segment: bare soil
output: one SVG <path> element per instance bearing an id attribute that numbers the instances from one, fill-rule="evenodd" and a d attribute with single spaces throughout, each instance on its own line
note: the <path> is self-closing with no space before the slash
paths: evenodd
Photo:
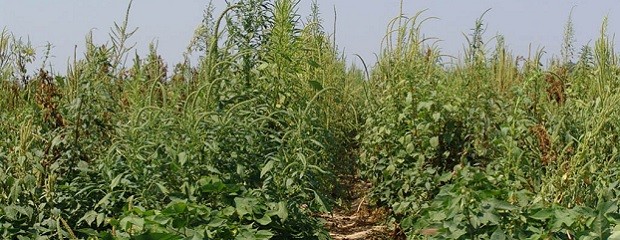
<path id="1" fill-rule="evenodd" d="M 398 239 L 397 234 L 393 232 L 394 227 L 388 227 L 386 219 L 388 211 L 384 208 L 378 208 L 370 206 L 367 197 L 371 185 L 357 177 L 348 175 L 340 177 L 341 191 L 340 193 L 342 204 L 333 210 L 332 214 L 320 215 L 327 221 L 326 226 L 329 231 L 332 238 L 336 240 L 344 240 L 367 239 L 371 240 Z"/>

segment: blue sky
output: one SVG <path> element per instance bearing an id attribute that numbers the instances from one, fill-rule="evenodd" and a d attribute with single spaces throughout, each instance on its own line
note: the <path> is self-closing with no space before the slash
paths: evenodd
<path id="1" fill-rule="evenodd" d="M 508 45 L 516 55 L 527 55 L 529 45 L 534 48 L 545 47 L 546 56 L 559 55 L 565 23 L 572 7 L 576 34 L 577 46 L 590 43 L 598 36 L 603 16 L 609 16 L 609 34 L 618 33 L 620 17 L 616 9 L 620 10 L 620 1 L 606 0 L 593 1 L 561 0 L 521 0 L 517 1 L 493 0 L 448 1 L 443 0 L 405 0 L 403 11 L 409 16 L 426 9 L 423 16 L 440 18 L 424 23 L 422 33 L 428 37 L 435 37 L 441 40 L 438 44 L 444 54 L 459 56 L 465 42 L 463 33 L 468 33 L 477 18 L 486 10 L 492 8 L 484 17 L 487 28 L 485 38 L 489 39 L 499 33 L 505 36 Z M 54 45 L 52 63 L 63 73 L 68 58 L 73 55 L 74 46 L 78 45 L 78 55 L 83 49 L 85 35 L 92 29 L 96 42 L 103 43 L 108 40 L 108 34 L 113 23 L 122 21 L 128 1 L 61 0 L 57 1 L 13 0 L 0 0 L 0 28 L 5 27 L 16 35 L 29 39 L 42 52 L 47 41 Z M 336 36 L 339 48 L 351 62 L 356 62 L 354 54 L 360 54 L 370 63 L 375 61 L 374 53 L 379 53 L 387 23 L 399 13 L 400 0 L 317 0 L 320 6 L 326 30 L 331 33 L 334 25 L 334 7 L 337 13 Z M 143 55 L 150 42 L 156 41 L 165 60 L 171 64 L 178 62 L 202 16 L 207 1 L 191 0 L 174 1 L 156 0 L 135 0 L 130 17 L 130 26 L 139 27 L 138 33 L 129 41 L 137 43 L 136 48 Z M 301 0 L 299 14 L 307 16 L 311 0 Z M 216 12 L 223 10 L 224 0 L 217 0 Z"/>

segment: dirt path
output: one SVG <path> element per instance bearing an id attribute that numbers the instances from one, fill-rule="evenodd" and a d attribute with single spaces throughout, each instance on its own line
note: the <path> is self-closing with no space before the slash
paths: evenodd
<path id="1" fill-rule="evenodd" d="M 331 237 L 336 240 L 373 239 L 395 239 L 394 234 L 386 224 L 385 218 L 387 214 L 385 209 L 370 208 L 366 198 L 371 185 L 363 181 L 357 177 L 351 176 L 342 176 L 340 180 L 342 187 L 341 198 L 342 202 L 341 206 L 335 208 L 331 215 L 321 215 L 327 221 L 326 226 L 329 229 Z"/>

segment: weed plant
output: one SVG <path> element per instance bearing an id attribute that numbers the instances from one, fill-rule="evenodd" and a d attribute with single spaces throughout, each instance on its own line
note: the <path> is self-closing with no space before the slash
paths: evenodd
<path id="1" fill-rule="evenodd" d="M 71 64 L 66 75 L 55 75 L 44 68 L 30 80 L 26 74 L 26 65 L 35 59 L 30 45 L 3 31 L 0 43 L 2 78 L 2 115 L 0 153 L 0 233 L 3 238 L 180 239 L 256 239 L 329 238 L 320 221 L 313 213 L 330 211 L 333 202 L 331 195 L 337 183 L 333 173 L 357 129 L 357 94 L 363 80 L 347 71 L 344 60 L 323 31 L 317 10 L 304 25 L 296 11 L 298 2 L 289 0 L 267 1 L 240 0 L 229 3 L 229 8 L 215 19 L 211 7 L 205 12 L 205 19 L 189 49 L 200 55 L 200 62 L 195 68 L 186 62 L 178 64 L 171 75 L 154 45 L 145 59 L 134 55 L 132 64 L 124 65 L 131 50 L 128 40 L 134 32 L 128 25 L 129 10 L 123 23 L 113 25 L 110 44 L 96 45 L 88 35 L 85 55 Z"/>
<path id="2" fill-rule="evenodd" d="M 389 220 L 397 238 L 420 239 L 604 239 L 620 237 L 618 192 L 619 92 L 620 67 L 604 19 L 597 42 L 575 52 L 572 19 L 568 19 L 560 58 L 542 65 L 543 52 L 538 50 L 525 57 L 516 57 L 506 48 L 503 36 L 496 36 L 494 49 L 486 39 L 482 16 L 466 39 L 465 58 L 448 65 L 435 41 L 421 36 L 424 12 L 410 18 L 402 15 L 389 23 L 378 60 L 370 72 L 346 66 L 346 60 L 339 52 L 332 37 L 324 32 L 316 1 L 306 19 L 298 15 L 299 0 L 234 0 L 218 15 L 209 5 L 182 62 L 169 69 L 152 44 L 146 57 L 132 54 L 131 36 L 137 31 L 129 26 L 130 7 L 121 24 L 114 24 L 107 44 L 94 43 L 92 34 L 86 35 L 86 52 L 72 61 L 63 75 L 44 65 L 34 73 L 28 74 L 36 55 L 30 43 L 3 30 L 0 37 L 0 236 L 5 239 L 330 239 L 317 213 L 329 213 L 341 194 L 338 176 L 356 174 L 373 184 L 370 196 L 376 206 L 390 209 Z M 189 59 L 194 54 L 200 60 L 194 65 Z"/>
<path id="3" fill-rule="evenodd" d="M 372 94 L 365 112 L 365 123 L 360 135 L 362 172 L 374 185 L 373 195 L 378 205 L 386 206 L 393 210 L 393 219 L 408 239 L 607 239 L 619 236 L 618 227 L 617 162 L 617 93 L 614 87 L 618 78 L 617 59 L 606 31 L 607 21 L 603 21 L 601 33 L 593 49 L 588 46 L 583 47 L 576 63 L 571 62 L 574 33 L 570 17 L 567 26 L 562 60 L 552 60 L 547 68 L 542 67 L 542 52 L 538 51 L 527 58 L 516 58 L 505 48 L 503 36 L 497 36 L 495 49 L 489 53 L 483 42 L 484 22 L 478 19 L 471 35 L 466 36 L 468 44 L 464 61 L 451 65 L 442 64 L 439 51 L 428 39 L 421 39 L 420 25 L 431 18 L 421 19 L 421 13 L 412 18 L 400 17 L 391 22 L 380 57 L 369 84 Z"/>

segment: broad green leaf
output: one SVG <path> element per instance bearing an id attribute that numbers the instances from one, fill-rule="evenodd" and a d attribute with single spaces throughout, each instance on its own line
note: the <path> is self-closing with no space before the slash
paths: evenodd
<path id="1" fill-rule="evenodd" d="M 569 227 L 574 223 L 575 219 L 576 216 L 574 216 L 572 210 L 568 209 L 563 209 L 561 210 L 556 210 L 555 213 L 555 220 L 552 225 L 554 229 L 560 229 L 564 226 Z"/>
<path id="2" fill-rule="evenodd" d="M 165 225 L 171 222 L 171 218 L 160 214 L 154 216 L 152 216 L 147 219 L 149 223 L 155 223 L 159 225 Z"/>
<path id="3" fill-rule="evenodd" d="M 177 201 L 168 205 L 162 212 L 163 214 L 170 215 L 180 214 L 186 212 L 187 208 L 188 208 L 187 203 L 181 201 Z"/>
<path id="4" fill-rule="evenodd" d="M 52 149 L 59 145 L 63 140 L 62 138 L 63 136 L 64 135 L 60 134 L 55 137 L 54 138 L 52 141 L 51 147 Z"/>
<path id="5" fill-rule="evenodd" d="M 398 202 L 394 204 L 393 204 L 392 208 L 396 214 L 402 214 L 406 212 L 409 208 L 410 204 L 410 202 L 406 201 L 404 202 Z"/>
<path id="6" fill-rule="evenodd" d="M 141 234 L 134 237 L 131 239 L 140 240 L 150 240 L 154 239 L 161 240 L 175 240 L 184 239 L 181 237 L 171 233 L 156 233 L 146 232 L 148 233 Z"/>
<path id="7" fill-rule="evenodd" d="M 213 182 L 215 183 L 206 184 L 201 187 L 200 190 L 207 193 L 214 193 L 221 192 L 226 188 L 226 184 L 225 184 L 221 182 Z"/>
<path id="8" fill-rule="evenodd" d="M 256 234 L 256 230 L 254 229 L 241 228 L 235 238 L 237 240 L 252 240 L 258 238 L 254 235 Z"/>
<path id="9" fill-rule="evenodd" d="M 497 228 L 493 233 L 490 238 L 492 240 L 503 240 L 507 239 L 507 237 L 503 231 L 499 228 Z"/>
<path id="10" fill-rule="evenodd" d="M 225 222 L 227 220 L 220 218 L 215 218 L 209 222 L 208 226 L 211 227 L 216 228 L 222 226 Z"/>
<path id="11" fill-rule="evenodd" d="M 92 211 L 87 212 L 83 217 L 78 220 L 78 224 L 79 223 L 83 221 L 87 223 L 87 225 L 91 225 L 96 219 L 98 214 L 97 212 L 90 210 Z"/>
<path id="12" fill-rule="evenodd" d="M 239 176 L 244 177 L 246 176 L 246 166 L 245 166 L 241 164 L 237 164 L 236 167 L 236 172 Z"/>
<path id="13" fill-rule="evenodd" d="M 96 218 L 97 226 L 101 226 L 103 223 L 105 219 L 105 215 L 103 213 L 99 213 Z"/>
<path id="14" fill-rule="evenodd" d="M 494 199 L 493 199 L 489 202 L 491 202 L 494 208 L 502 210 L 509 210 L 507 211 L 517 210 L 518 208 L 509 203 L 505 201 Z"/>
<path id="15" fill-rule="evenodd" d="M 618 232 L 613 232 L 609 238 L 607 239 L 610 240 L 620 240 L 620 231 L 616 231 Z"/>
<path id="16" fill-rule="evenodd" d="M 11 220 L 16 220 L 17 218 L 18 211 L 16 210 L 15 206 L 8 206 L 4 207 L 4 212 L 6 217 Z"/>
<path id="17" fill-rule="evenodd" d="M 288 210 L 286 204 L 286 202 L 282 201 L 278 203 L 278 209 L 276 213 L 278 217 L 282 220 L 282 222 L 286 221 L 288 217 Z"/>
<path id="18" fill-rule="evenodd" d="M 236 211 L 240 218 L 244 216 L 252 213 L 252 208 L 250 204 L 248 199 L 244 198 L 240 198 L 238 197 L 234 199 Z"/>
<path id="19" fill-rule="evenodd" d="M 423 109 L 430 110 L 433 104 L 433 102 L 420 102 L 417 107 L 418 112 L 419 111 Z"/>
<path id="20" fill-rule="evenodd" d="M 499 224 L 500 220 L 500 218 L 496 215 L 490 212 L 487 212 L 483 213 L 482 217 L 480 217 L 480 222 L 483 224 L 488 224 L 490 223 L 494 225 Z"/>
<path id="21" fill-rule="evenodd" d="M 438 180 L 441 182 L 446 182 L 452 179 L 453 175 L 453 173 L 451 172 L 447 172 L 443 174 L 442 174 Z"/>
<path id="22" fill-rule="evenodd" d="M 256 222 L 264 226 L 265 226 L 271 223 L 272 222 L 271 218 L 267 215 L 265 214 L 262 218 L 258 219 L 255 219 Z"/>
<path id="23" fill-rule="evenodd" d="M 32 217 L 34 210 L 34 209 L 30 207 L 16 206 L 15 206 L 17 211 L 21 214 L 29 218 Z"/>
<path id="24" fill-rule="evenodd" d="M 413 153 L 415 149 L 414 150 L 414 145 L 411 141 L 410 143 L 408 143 L 406 147 L 406 151 L 408 154 L 412 154 Z"/>
<path id="25" fill-rule="evenodd" d="M 121 227 L 126 230 L 130 229 L 134 229 L 135 230 L 140 231 L 143 229 L 144 225 L 145 222 L 143 218 L 136 216 L 131 215 L 121 219 L 120 222 Z"/>
<path id="26" fill-rule="evenodd" d="M 187 161 L 187 154 L 186 152 L 182 152 L 178 154 L 178 160 L 180 165 L 183 166 L 184 166 Z"/>
<path id="27" fill-rule="evenodd" d="M 437 148 L 439 145 L 439 138 L 437 137 L 432 137 L 429 141 L 432 148 Z"/>
<path id="28" fill-rule="evenodd" d="M 258 231 L 257 231 L 255 235 L 254 234 L 255 239 L 271 239 L 274 235 L 274 234 L 267 230 L 260 230 Z"/>
<path id="29" fill-rule="evenodd" d="M 463 236 L 468 233 L 467 232 L 465 229 L 459 229 L 461 228 L 457 229 L 456 229 L 450 233 L 450 238 L 453 239 L 458 239 L 462 236 Z"/>
<path id="30" fill-rule="evenodd" d="M 294 182 L 295 181 L 291 178 L 287 178 L 286 183 L 285 181 L 285 185 L 287 189 L 291 188 L 291 187 Z"/>
<path id="31" fill-rule="evenodd" d="M 323 88 L 322 84 L 317 81 L 316 81 L 312 80 L 314 81 L 309 81 L 309 83 L 314 90 L 319 91 L 323 90 Z"/>
<path id="32" fill-rule="evenodd" d="M 616 203 L 612 202 L 604 202 L 600 204 L 598 204 L 597 209 L 599 212 L 604 214 L 612 212 L 617 212 L 618 208 L 618 206 Z"/>
<path id="33" fill-rule="evenodd" d="M 537 220 L 547 220 L 551 218 L 554 214 L 553 210 L 549 209 L 543 209 L 532 215 L 530 217 Z"/>
<path id="34" fill-rule="evenodd" d="M 227 207 L 221 210 L 221 214 L 224 216 L 229 217 L 233 215 L 236 211 L 234 207 L 230 206 Z"/>
<path id="35" fill-rule="evenodd" d="M 435 122 L 439 121 L 440 117 L 441 117 L 441 113 L 437 112 L 435 113 L 434 113 L 432 117 Z"/>

